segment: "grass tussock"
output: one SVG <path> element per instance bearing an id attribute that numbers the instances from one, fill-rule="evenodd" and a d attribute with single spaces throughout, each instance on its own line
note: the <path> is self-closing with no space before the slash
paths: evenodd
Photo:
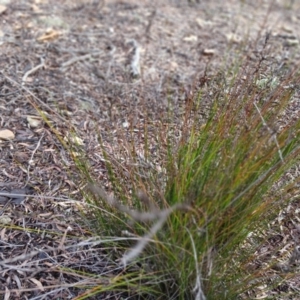
<path id="1" fill-rule="evenodd" d="M 265 71 L 261 59 L 255 66 L 247 58 L 244 63 L 211 79 L 209 84 L 198 87 L 194 97 L 187 99 L 186 111 L 182 120 L 181 137 L 175 144 L 170 127 L 159 128 L 156 141 L 161 144 L 164 158 L 161 162 L 163 174 L 153 167 L 148 147 L 151 142 L 145 133 L 143 165 L 134 143 L 133 130 L 128 133 L 133 135 L 127 147 L 131 163 L 126 169 L 115 161 L 105 149 L 103 142 L 99 139 L 111 184 L 111 190 L 109 194 L 96 183 L 90 183 L 86 198 L 94 207 L 88 213 L 87 223 L 94 228 L 94 232 L 103 235 L 129 237 L 119 243 L 118 267 L 123 271 L 117 286 L 129 296 L 139 299 L 242 299 L 262 288 L 262 282 L 267 284 L 264 288 L 266 293 L 276 287 L 277 281 L 282 283 L 285 279 L 285 274 L 274 279 L 271 262 L 254 269 L 255 253 L 266 240 L 264 233 L 281 208 L 286 206 L 293 195 L 297 195 L 297 178 L 288 181 L 285 176 L 299 160 L 300 148 L 299 144 L 300 124 L 297 118 L 286 114 L 293 100 L 295 88 L 299 83 L 299 75 L 296 70 L 288 74 L 261 76 Z M 82 175 L 93 182 L 87 166 L 80 159 L 75 158 Z M 105 286 L 105 291 L 114 289 L 117 285 Z M 205 105 L 207 98 L 211 99 L 209 106 Z M 92 291 L 101 294 L 102 288 Z M 289 272 L 289 279 L 294 275 Z M 145 164 L 149 167 L 146 173 Z M 177 115 L 174 111 L 169 115 Z"/>

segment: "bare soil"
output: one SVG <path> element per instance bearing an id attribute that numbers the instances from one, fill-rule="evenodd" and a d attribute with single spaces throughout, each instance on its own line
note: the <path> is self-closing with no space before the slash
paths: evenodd
<path id="1" fill-rule="evenodd" d="M 236 57 L 251 54 L 253 61 L 259 59 L 266 37 L 272 76 L 279 74 L 283 67 L 288 71 L 300 62 L 299 42 L 300 14 L 300 2 L 287 0 L 267 1 L 222 1 L 216 0 L 193 2 L 171 0 L 113 1 L 0 0 L 0 129 L 9 129 L 15 136 L 8 140 L 0 140 L 0 190 L 8 195 L 0 196 L 1 222 L 5 224 L 0 229 L 0 293 L 7 299 L 74 299 L 81 291 L 73 287 L 91 279 L 84 276 L 62 272 L 62 268 L 73 268 L 96 274 L 113 273 L 113 259 L 109 254 L 96 248 L 88 249 L 79 242 L 91 234 L 86 227 L 78 222 L 78 208 L 75 201 L 84 201 L 81 192 L 84 184 L 70 155 L 61 144 L 72 140 L 77 145 L 73 152 L 82 151 L 91 165 L 92 176 L 104 185 L 109 186 L 104 161 L 98 139 L 100 133 L 107 151 L 117 160 L 125 161 L 129 154 L 126 145 L 130 137 L 120 133 L 129 128 L 134 129 L 136 144 L 140 145 L 141 157 L 144 140 L 143 131 L 146 121 L 152 138 L 150 147 L 154 157 L 158 146 L 155 142 L 155 133 L 160 126 L 164 126 L 167 118 L 166 112 L 170 101 L 176 112 L 173 122 L 174 129 L 180 134 L 180 117 L 184 112 L 186 100 L 200 86 L 204 85 L 224 67 L 230 68 Z M 290 216 L 299 220 L 297 203 L 292 203 L 282 222 L 282 232 L 274 234 L 272 239 L 284 247 L 294 249 L 295 240 L 290 237 L 294 228 L 289 221 Z M 98 299 L 121 299 L 122 295 L 101 294 Z M 299 282 L 293 281 L 288 288 L 299 289 Z M 111 259 L 112 265 L 106 263 Z"/>

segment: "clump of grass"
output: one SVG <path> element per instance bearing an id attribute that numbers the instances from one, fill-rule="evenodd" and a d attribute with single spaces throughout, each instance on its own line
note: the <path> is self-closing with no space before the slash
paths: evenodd
<path id="1" fill-rule="evenodd" d="M 247 269 L 247 262 L 251 253 L 245 253 L 241 256 L 235 252 L 245 241 L 249 233 L 262 226 L 262 219 L 270 217 L 270 210 L 274 213 L 287 199 L 285 195 L 287 183 L 282 185 L 280 190 L 274 190 L 274 186 L 299 158 L 299 147 L 297 142 L 299 137 L 299 122 L 295 122 L 282 129 L 275 129 L 278 124 L 278 116 L 286 109 L 293 94 L 292 88 L 283 88 L 294 83 L 294 72 L 273 91 L 259 90 L 253 83 L 256 79 L 243 74 L 247 78 L 241 87 L 233 86 L 225 93 L 225 86 L 221 87 L 223 92 L 214 102 L 209 118 L 201 129 L 197 129 L 197 121 L 186 144 L 182 145 L 178 157 L 177 164 L 169 178 L 165 198 L 168 205 L 179 203 L 188 203 L 191 208 L 187 213 L 177 212 L 171 215 L 164 231 L 158 235 L 158 240 L 166 242 L 163 251 L 157 253 L 161 258 L 164 270 L 170 270 L 170 278 L 174 277 L 173 299 L 192 299 L 193 284 L 201 278 L 203 293 L 210 299 L 235 299 L 249 283 L 251 276 Z M 195 264 L 199 266 L 201 277 L 197 274 Z M 241 77 L 237 77 L 235 81 L 241 83 Z M 197 260 L 193 257 L 196 250 Z"/>
<path id="2" fill-rule="evenodd" d="M 124 272 L 129 272 L 133 268 L 140 281 L 135 287 L 131 285 L 126 288 L 145 299 L 229 299 L 237 299 L 266 280 L 266 273 L 270 265 L 253 272 L 250 267 L 255 251 L 264 240 L 249 238 L 259 230 L 263 232 L 281 207 L 287 204 L 292 186 L 296 187 L 295 182 L 284 181 L 284 176 L 295 164 L 299 160 L 300 148 L 298 144 L 300 130 L 300 122 L 292 118 L 280 126 L 284 113 L 292 101 L 295 85 L 299 83 L 299 74 L 295 71 L 280 78 L 261 81 L 262 60 L 251 70 L 248 60 L 244 65 L 239 67 L 237 73 L 225 73 L 229 80 L 220 80 L 214 77 L 213 86 L 215 92 L 204 122 L 200 121 L 199 112 L 204 112 L 202 105 L 209 91 L 199 90 L 185 114 L 183 137 L 175 154 L 172 148 L 175 144 L 169 144 L 169 154 L 167 158 L 165 179 L 158 179 L 156 173 L 142 180 L 135 175 L 139 167 L 133 167 L 130 171 L 132 182 L 128 184 L 122 184 L 112 162 L 106 156 L 107 166 L 116 196 L 109 196 L 101 189 L 92 184 L 92 189 L 97 196 L 92 202 L 104 206 L 105 210 L 93 210 L 96 217 L 96 223 L 101 224 L 101 233 L 118 234 L 124 233 L 130 237 L 125 245 L 128 249 L 120 259 L 120 265 L 124 267 Z M 140 196 L 138 190 L 141 185 L 146 187 L 147 196 Z M 138 241 L 136 245 L 132 244 L 132 236 Z M 127 203 L 125 195 L 131 195 Z M 277 284 L 273 283 L 269 290 Z M 147 294 L 147 290 L 151 290 L 151 294 Z"/>

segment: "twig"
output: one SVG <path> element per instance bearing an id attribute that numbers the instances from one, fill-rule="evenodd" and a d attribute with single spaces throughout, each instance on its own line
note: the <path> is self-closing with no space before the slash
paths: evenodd
<path id="1" fill-rule="evenodd" d="M 145 34 L 147 38 L 147 41 L 148 43 L 151 37 L 150 36 L 150 31 L 153 24 L 153 21 L 155 17 L 157 11 L 156 8 L 152 11 L 152 12 L 149 18 L 149 20 L 145 30 Z"/>
<path id="2" fill-rule="evenodd" d="M 56 46 L 52 46 L 51 49 L 52 51 L 59 52 L 68 53 L 73 55 L 78 54 L 82 55 L 95 53 L 99 52 L 99 49 L 94 48 L 96 49 L 79 48 L 73 49 L 75 48 L 63 48 Z"/>
<path id="3" fill-rule="evenodd" d="M 79 56 L 72 58 L 64 63 L 62 63 L 61 68 L 64 70 L 71 65 L 77 62 L 89 59 L 93 57 L 93 56 L 97 56 L 101 54 L 102 52 L 103 51 L 100 51 L 96 52 L 90 53 L 80 56 Z"/>
<path id="4" fill-rule="evenodd" d="M 66 250 L 65 249 L 64 245 L 66 238 L 68 232 L 73 230 L 72 227 L 68 226 L 64 233 L 62 238 L 59 244 L 58 249 L 59 250 L 64 251 L 62 250 Z"/>
<path id="5" fill-rule="evenodd" d="M 141 72 L 140 67 L 140 47 L 136 40 L 132 39 L 133 40 L 128 41 L 129 44 L 130 42 L 133 46 L 130 59 L 130 72 L 133 77 L 139 77 Z"/>
<path id="6" fill-rule="evenodd" d="M 113 45 L 110 46 L 111 48 L 109 52 L 109 56 L 110 58 L 108 66 L 106 73 L 106 79 L 105 79 L 107 82 L 110 75 L 111 69 L 113 63 L 114 57 L 114 55 L 116 51 L 116 47 Z"/>
<path id="7" fill-rule="evenodd" d="M 40 146 L 41 142 L 42 138 L 43 140 L 44 134 L 45 133 L 43 133 L 37 144 L 36 148 L 34 149 L 28 162 L 27 173 L 27 178 L 25 186 L 27 186 L 28 182 L 29 184 L 30 176 L 30 167 L 33 162 L 33 159 L 34 155 Z"/>
<path id="8" fill-rule="evenodd" d="M 26 72 L 22 78 L 22 85 L 25 85 L 26 81 L 28 77 L 29 76 L 31 75 L 41 68 L 45 67 L 45 63 L 43 58 L 41 58 L 41 63 L 35 67 L 30 70 Z"/>
<path id="9" fill-rule="evenodd" d="M 0 217 L 2 215 L 4 211 L 9 205 L 12 201 L 12 199 L 9 199 L 5 204 L 3 208 L 0 210 Z"/>

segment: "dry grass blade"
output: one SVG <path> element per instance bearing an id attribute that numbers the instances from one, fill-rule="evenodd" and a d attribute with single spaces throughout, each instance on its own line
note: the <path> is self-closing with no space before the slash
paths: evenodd
<path id="1" fill-rule="evenodd" d="M 253 103 L 262 120 L 263 124 L 267 129 L 271 135 L 271 136 L 274 140 L 278 149 L 278 152 L 281 160 L 284 164 L 284 161 L 280 147 L 276 136 L 276 133 L 273 132 L 270 127 L 269 127 L 264 119 L 264 118 L 261 113 L 261 112 L 258 107 L 256 103 L 255 102 Z"/>
<path id="2" fill-rule="evenodd" d="M 134 210 L 129 207 L 122 205 L 112 196 L 108 196 L 102 188 L 91 183 L 88 187 L 94 194 L 104 200 L 110 205 L 120 211 L 127 214 L 135 221 L 146 222 L 153 221 L 157 219 L 164 220 L 168 219 L 167 218 L 173 211 L 178 210 L 187 210 L 190 208 L 189 205 L 185 204 L 176 204 L 171 207 L 164 210 L 152 210 L 148 212 L 145 212 Z"/>

